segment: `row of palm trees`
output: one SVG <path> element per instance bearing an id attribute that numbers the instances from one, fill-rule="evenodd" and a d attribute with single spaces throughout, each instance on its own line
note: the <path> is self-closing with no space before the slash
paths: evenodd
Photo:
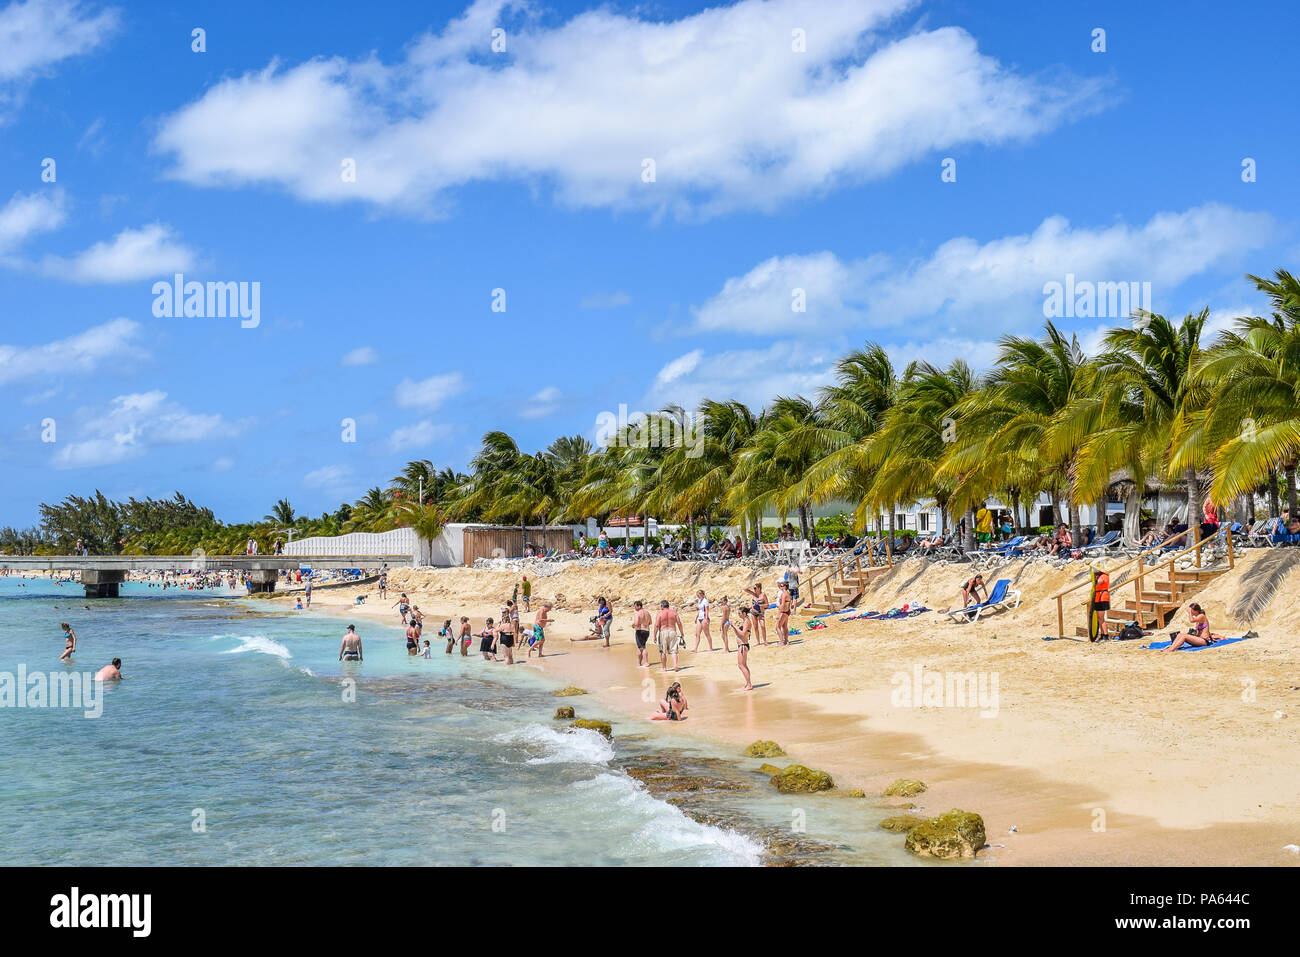
<path id="1" fill-rule="evenodd" d="M 892 531 L 897 506 L 933 502 L 949 519 L 969 514 L 992 497 L 1011 504 L 1019 528 L 1022 508 L 1045 492 L 1078 539 L 1082 505 L 1095 505 L 1102 522 L 1106 497 L 1123 488 L 1128 534 L 1136 533 L 1142 497 L 1152 490 L 1185 490 L 1189 516 L 1198 516 L 1206 495 L 1221 507 L 1253 509 L 1254 495 L 1263 494 L 1277 515 L 1280 483 L 1292 514 L 1297 514 L 1296 470 L 1300 452 L 1300 285 L 1291 273 L 1279 269 L 1272 278 L 1248 277 L 1270 303 L 1270 315 L 1239 318 L 1213 341 L 1206 341 L 1207 309 L 1176 320 L 1144 311 L 1106 335 L 1097 355 L 1086 355 L 1077 339 L 1048 322 L 1040 338 L 1002 337 L 994 368 L 979 375 L 960 359 L 942 367 L 918 360 L 897 371 L 884 348 L 871 342 L 837 361 L 832 382 L 813 396 L 780 397 L 758 412 L 735 400 L 704 400 L 692 415 L 674 405 L 628 425 L 602 450 L 579 436 L 559 438 L 543 451 L 526 454 L 505 431 L 488 432 L 466 476 L 424 461 L 410 463 L 385 492 L 375 488 L 353 506 L 349 527 L 375 529 L 411 524 L 433 535 L 450 519 L 545 525 L 615 515 L 653 515 L 709 532 L 720 523 L 740 527 L 747 542 L 768 513 L 795 518 L 807 537 L 814 504 L 850 502 L 857 527 Z M 646 443 L 644 435 L 673 434 L 695 427 L 701 442 Z"/>

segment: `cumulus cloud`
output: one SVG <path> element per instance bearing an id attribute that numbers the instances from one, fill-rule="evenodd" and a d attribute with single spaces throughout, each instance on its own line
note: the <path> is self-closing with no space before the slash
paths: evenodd
<path id="1" fill-rule="evenodd" d="M 0 209 L 0 258 L 20 247 L 33 236 L 58 229 L 65 222 L 67 215 L 66 197 L 62 190 L 53 190 L 48 192 L 25 194 L 18 192 Z"/>
<path id="2" fill-rule="evenodd" d="M 965 236 L 944 242 L 927 258 L 902 266 L 883 254 L 846 262 L 829 252 L 772 257 L 742 276 L 728 279 L 718 293 L 694 310 L 698 330 L 786 334 L 793 324 L 803 328 L 889 327 L 916 319 L 983 320 L 1002 325 L 1042 315 L 1045 283 L 1065 283 L 1068 274 L 1087 282 L 1150 282 L 1155 306 L 1159 306 L 1180 283 L 1246 251 L 1264 246 L 1276 230 L 1269 214 L 1247 212 L 1219 204 L 1208 204 L 1180 212 L 1160 212 L 1143 225 L 1117 224 L 1100 228 L 1074 227 L 1062 216 L 1047 217 L 1033 232 L 981 242 Z M 798 290 L 803 290 L 806 313 L 791 308 Z"/>
<path id="3" fill-rule="evenodd" d="M 308 472 L 304 477 L 303 482 L 305 486 L 329 491 L 353 486 L 353 471 L 351 467 L 344 465 L 327 465 Z"/>
<path id="4" fill-rule="evenodd" d="M 399 407 L 410 408 L 435 409 L 449 398 L 463 391 L 467 387 L 463 376 L 459 371 L 450 373 L 435 375 L 420 381 L 416 381 L 406 378 L 399 382 L 394 392 L 394 400 Z"/>
<path id="5" fill-rule="evenodd" d="M 112 239 L 99 242 L 73 257 L 46 256 L 41 262 L 40 271 L 51 277 L 81 283 L 114 283 L 156 278 L 191 269 L 197 260 L 194 251 L 180 242 L 178 234 L 167 224 L 155 223 L 136 229 L 124 229 Z"/>
<path id="6" fill-rule="evenodd" d="M 423 420 L 417 423 L 397 428 L 389 435 L 389 445 L 393 450 L 398 451 L 425 446 L 437 439 L 447 436 L 450 431 L 449 426 L 428 420 Z"/>
<path id="7" fill-rule="evenodd" d="M 73 0 L 19 0 L 0 8 L 0 123 L 9 109 L 20 105 L 31 83 L 37 78 L 51 74 L 55 66 L 67 59 L 87 53 L 101 45 L 116 29 L 119 20 L 117 10 L 109 8 L 94 12 L 90 6 Z"/>
<path id="8" fill-rule="evenodd" d="M 171 160 L 170 176 L 199 186 L 274 185 L 305 201 L 361 201 L 400 211 L 446 212 L 452 190 L 481 180 L 550 184 L 559 202 L 576 207 L 620 207 L 703 215 L 741 208 L 770 209 L 799 196 L 883 177 L 907 163 L 964 145 L 1025 141 L 1103 104 L 1103 83 L 1056 73 L 1053 79 L 1025 75 L 980 52 L 974 36 L 955 26 L 884 36 L 914 0 L 747 0 L 670 19 L 650 19 L 604 7 L 563 20 L 537 16 L 530 3 L 476 0 L 457 21 L 415 40 L 399 63 L 325 55 L 293 66 L 274 61 L 262 69 L 222 80 L 162 122 L 152 146 Z M 505 52 L 490 50 L 492 29 L 508 23 Z M 342 175 L 345 160 L 355 161 L 355 179 Z"/>
<path id="9" fill-rule="evenodd" d="M 56 468 L 74 468 L 112 465 L 142 456 L 153 447 L 192 443 L 237 435 L 243 427 L 217 414 L 193 413 L 177 403 L 168 401 L 166 392 L 155 390 L 115 397 L 104 411 L 91 414 L 81 430 L 87 437 L 63 445 L 53 457 Z"/>
<path id="10" fill-rule="evenodd" d="M 136 352 L 140 329 L 139 323 L 125 318 L 117 318 L 72 336 L 40 345 L 20 346 L 0 344 L 0 385 L 25 379 L 93 371 L 102 361 L 121 358 Z"/>

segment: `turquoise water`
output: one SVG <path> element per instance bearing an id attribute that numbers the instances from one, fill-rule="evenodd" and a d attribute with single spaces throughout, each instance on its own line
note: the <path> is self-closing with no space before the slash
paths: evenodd
<path id="1" fill-rule="evenodd" d="M 254 603 L 203 593 L 124 586 L 124 598 L 87 601 L 79 586 L 0 578 L 0 671 L 95 671 L 114 657 L 123 658 L 123 682 L 105 688 L 100 718 L 67 708 L 0 708 L 0 843 L 10 864 L 111 865 L 270 864 L 632 864 L 753 865 L 763 861 L 762 829 L 789 824 L 788 800 L 737 794 L 731 810 L 756 827 L 699 824 L 619 770 L 621 758 L 670 753 L 646 734 L 617 735 L 614 745 L 592 732 L 565 733 L 554 726 L 554 684 L 529 668 L 487 664 L 477 657 L 409 658 L 401 629 L 362 623 L 365 663 L 340 663 L 336 655 L 345 623 L 333 618 L 261 610 Z M 896 839 L 881 840 L 872 818 L 834 801 L 809 816 L 810 835 L 835 845 L 834 861 L 907 863 Z M 60 664 L 62 620 L 72 621 L 80 641 L 73 666 Z"/>

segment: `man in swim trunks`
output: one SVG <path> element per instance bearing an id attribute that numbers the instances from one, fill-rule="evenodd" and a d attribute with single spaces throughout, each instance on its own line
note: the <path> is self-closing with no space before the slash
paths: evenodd
<path id="1" fill-rule="evenodd" d="M 777 631 L 779 639 L 779 645 L 783 647 L 789 645 L 789 618 L 793 605 L 787 581 L 783 580 L 778 583 Z"/>
<path id="2" fill-rule="evenodd" d="M 549 613 L 553 606 L 552 602 L 546 601 L 535 617 L 532 636 L 530 640 L 527 655 L 530 658 L 534 650 L 538 653 L 539 658 L 544 656 L 545 630 L 546 625 L 550 623 Z"/>
<path id="3" fill-rule="evenodd" d="M 349 625 L 341 643 L 339 655 L 339 660 L 354 660 L 359 661 L 363 660 L 361 638 L 355 633 L 355 626 Z"/>
<path id="4" fill-rule="evenodd" d="M 633 623 L 637 655 L 638 667 L 649 667 L 647 644 L 650 634 L 651 616 L 649 611 L 645 609 L 643 601 L 637 600 L 634 604 L 635 613 Z"/>
<path id="5" fill-rule="evenodd" d="M 661 671 L 666 671 L 666 660 L 671 655 L 674 672 L 679 671 L 678 658 L 678 650 L 685 633 L 680 617 L 675 609 L 670 608 L 668 600 L 661 600 L 660 609 L 655 621 L 655 639 L 660 652 Z"/>
<path id="6" fill-rule="evenodd" d="M 111 664 L 103 667 L 95 676 L 95 681 L 118 680 L 122 679 L 122 675 L 120 670 L 122 662 L 120 658 L 113 658 Z"/>
<path id="7" fill-rule="evenodd" d="M 522 607 L 525 612 L 530 611 L 530 603 L 532 584 L 525 575 L 522 579 L 521 594 Z"/>

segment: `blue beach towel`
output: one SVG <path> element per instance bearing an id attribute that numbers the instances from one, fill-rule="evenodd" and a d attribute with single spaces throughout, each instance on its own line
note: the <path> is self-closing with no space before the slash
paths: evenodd
<path id="1" fill-rule="evenodd" d="M 1180 647 L 1178 651 L 1203 651 L 1248 640 L 1245 636 L 1236 638 L 1227 638 L 1219 640 L 1210 645 L 1204 646 L 1196 646 L 1185 644 Z M 1170 639 L 1163 641 L 1154 641 L 1147 645 L 1142 647 L 1148 650 L 1161 650 L 1167 648 L 1173 643 Z"/>

